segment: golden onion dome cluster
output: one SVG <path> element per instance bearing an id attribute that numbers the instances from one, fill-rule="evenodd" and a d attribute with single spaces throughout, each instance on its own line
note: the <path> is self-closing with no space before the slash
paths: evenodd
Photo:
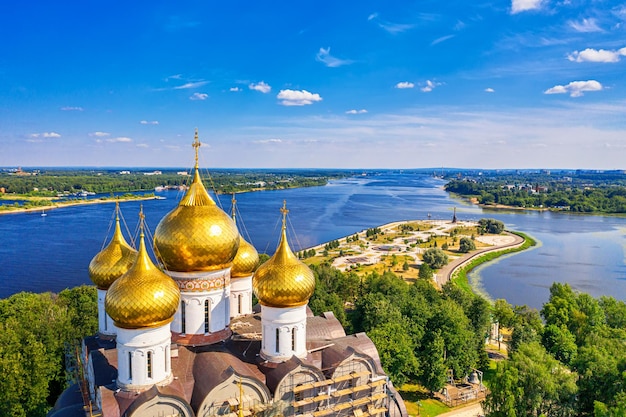
<path id="1" fill-rule="evenodd" d="M 288 244 L 284 226 L 281 239 L 275 254 L 267 261 L 258 268 L 253 277 L 253 290 L 262 305 L 279 308 L 300 306 L 306 304 L 313 293 L 315 286 L 315 280 L 314 275 L 310 268 L 298 259 L 291 250 Z"/>
<path id="2" fill-rule="evenodd" d="M 116 224 L 113 237 L 106 247 L 93 257 L 89 265 L 89 276 L 91 280 L 99 289 L 106 290 L 113 284 L 113 282 L 128 271 L 136 260 L 137 251 L 128 244 L 121 233 L 119 217 L 116 217 Z"/>
<path id="3" fill-rule="evenodd" d="M 180 302 L 180 291 L 176 283 L 171 278 L 156 267 L 148 255 L 142 234 L 136 261 L 128 272 L 118 279 L 110 286 L 105 299 L 105 311 L 112 319 L 117 327 L 134 329 L 160 326 L 171 322 Z"/>
<path id="4" fill-rule="evenodd" d="M 257 267 L 259 263 L 259 256 L 254 246 L 241 237 L 240 236 L 239 248 L 233 261 L 233 265 L 231 271 L 231 278 L 238 278 L 251 275 Z"/>
<path id="5" fill-rule="evenodd" d="M 230 266 L 237 252 L 239 245 L 239 233 L 233 220 L 214 203 L 201 181 L 199 171 L 196 165 L 194 179 L 187 192 L 177 207 L 167 214 L 160 222 L 155 231 L 154 241 L 157 251 L 157 255 L 167 270 L 181 272 L 207 271 L 222 269 Z"/>

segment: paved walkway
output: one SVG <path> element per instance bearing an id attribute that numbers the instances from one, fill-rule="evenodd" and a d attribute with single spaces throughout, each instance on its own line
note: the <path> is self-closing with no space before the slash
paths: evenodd
<path id="1" fill-rule="evenodd" d="M 441 414 L 436 417 L 472 417 L 483 416 L 484 412 L 480 403 L 474 403 L 467 406 L 455 409 L 449 412 Z"/>
<path id="2" fill-rule="evenodd" d="M 515 234 L 506 231 L 502 233 L 512 236 L 514 240 L 510 243 L 502 245 L 498 245 L 477 250 L 468 257 L 462 257 L 455 259 L 439 270 L 436 275 L 436 281 L 438 286 L 441 287 L 451 279 L 452 275 L 456 269 L 464 265 L 479 256 L 485 253 L 508 248 L 518 247 L 524 242 L 523 238 Z"/>

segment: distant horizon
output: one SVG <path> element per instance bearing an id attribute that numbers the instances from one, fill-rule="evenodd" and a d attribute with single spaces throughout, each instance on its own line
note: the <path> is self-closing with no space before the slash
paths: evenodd
<path id="1" fill-rule="evenodd" d="M 196 127 L 207 151 L 207 167 L 303 167 L 371 169 L 382 166 L 407 170 L 415 166 L 482 166 L 486 169 L 540 169 L 547 166 L 576 166 L 585 169 L 623 169 L 626 141 L 626 4 L 617 0 L 592 1 L 510 0 L 487 2 L 447 1 L 397 2 L 304 0 L 295 7 L 290 2 L 252 3 L 173 2 L 157 3 L 146 1 L 92 3 L 70 0 L 63 2 L 7 2 L 0 17 L 0 35 L 3 39 L 0 77 L 0 165 L 39 166 L 187 166 L 193 157 L 191 147 Z"/>

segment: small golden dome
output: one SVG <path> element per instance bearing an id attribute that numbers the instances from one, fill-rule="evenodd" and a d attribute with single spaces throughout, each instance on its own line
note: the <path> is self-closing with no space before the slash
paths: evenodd
<path id="1" fill-rule="evenodd" d="M 140 246 L 137 256 L 137 260 L 128 272 L 118 279 L 110 286 L 105 299 L 105 310 L 112 319 L 117 327 L 133 329 L 160 326 L 171 322 L 180 302 L 180 291 L 174 280 L 156 267 L 148 255 L 142 233 L 140 239 Z"/>
<path id="2" fill-rule="evenodd" d="M 237 252 L 239 244 L 239 234 L 236 226 L 232 219 L 216 205 L 207 192 L 201 180 L 198 167 L 198 149 L 200 145 L 196 129 L 195 139 L 193 146 L 195 150 L 195 172 L 193 181 L 185 195 L 177 207 L 167 214 L 159 223 L 155 231 L 154 242 L 157 249 L 157 254 L 167 270 L 181 272 L 207 271 L 221 269 L 230 266 Z"/>
<path id="3" fill-rule="evenodd" d="M 231 271 L 231 278 L 238 278 L 247 276 L 253 273 L 259 264 L 259 255 L 255 248 L 242 237 L 240 237 L 239 249 L 233 261 L 233 265 Z"/>
<path id="4" fill-rule="evenodd" d="M 291 250 L 288 244 L 286 234 L 286 209 L 283 205 L 283 224 L 281 240 L 275 253 L 272 257 L 258 268 L 253 277 L 253 290 L 262 305 L 273 307 L 292 307 L 306 304 L 313 293 L 315 286 L 315 280 L 314 275 L 310 268 L 298 259 Z"/>
<path id="5" fill-rule="evenodd" d="M 108 245 L 102 250 L 94 256 L 89 265 L 89 276 L 93 283 L 100 289 L 107 290 L 115 280 L 121 276 L 129 270 L 136 259 L 137 251 L 130 246 L 123 237 L 120 226 L 119 213 L 119 203 L 116 203 L 116 224 L 114 234 Z"/>

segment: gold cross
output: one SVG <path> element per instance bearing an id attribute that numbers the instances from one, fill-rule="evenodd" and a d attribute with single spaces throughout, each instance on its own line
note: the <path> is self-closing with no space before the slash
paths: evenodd
<path id="1" fill-rule="evenodd" d="M 284 231 L 286 228 L 286 218 L 287 214 L 289 211 L 286 207 L 286 200 L 283 200 L 283 206 L 280 210 L 283 215 L 282 226 Z"/>
<path id="2" fill-rule="evenodd" d="M 192 146 L 195 150 L 195 167 L 198 168 L 198 150 L 201 145 L 200 141 L 199 143 L 198 133 L 198 129 L 196 127 L 195 132 L 194 141 L 192 145 Z"/>
<path id="3" fill-rule="evenodd" d="M 237 200 L 235 198 L 235 194 L 233 191 L 232 196 L 232 201 L 231 199 L 232 207 L 232 217 L 233 221 L 236 221 L 236 204 Z"/>

